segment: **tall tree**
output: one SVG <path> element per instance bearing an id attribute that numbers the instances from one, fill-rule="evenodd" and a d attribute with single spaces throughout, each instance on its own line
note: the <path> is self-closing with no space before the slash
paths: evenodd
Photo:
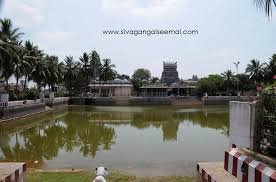
<path id="1" fill-rule="evenodd" d="M 58 57 L 56 56 L 46 56 L 45 59 L 47 70 L 48 70 L 46 76 L 46 82 L 48 85 L 50 90 L 53 91 L 54 91 L 55 86 L 59 81 L 60 75 L 59 77 L 60 72 L 59 74 L 59 68 L 58 70 L 59 64 Z"/>
<path id="2" fill-rule="evenodd" d="M 102 60 L 103 64 L 102 62 L 102 67 L 100 77 L 101 80 L 106 81 L 110 80 L 114 80 L 116 76 L 116 71 L 114 70 L 115 66 L 114 64 L 111 64 L 111 60 L 109 59 L 104 59 Z"/>
<path id="3" fill-rule="evenodd" d="M 74 60 L 72 56 L 67 56 L 65 59 L 65 76 L 64 74 L 65 80 L 65 85 L 67 89 L 68 90 L 70 95 L 72 94 L 74 79 L 75 79 L 77 74 L 76 67 L 76 62 L 75 64 Z"/>
<path id="4" fill-rule="evenodd" d="M 197 94 L 202 96 L 205 92 L 206 93 L 209 95 L 213 95 L 213 96 L 217 94 L 217 92 L 222 91 L 223 91 L 223 86 L 224 80 L 222 76 L 217 74 L 215 75 L 209 75 L 208 77 L 202 78 L 198 81 L 196 88 Z"/>
<path id="5" fill-rule="evenodd" d="M 6 88 L 8 88 L 8 82 L 13 73 L 13 63 L 15 59 L 18 59 L 18 56 L 16 52 L 16 48 L 14 44 L 15 43 L 9 42 L 5 42 L 1 40 L 0 41 L 0 66 L 1 64 L 0 69 L 1 76 L 0 78 L 2 78 L 5 80 L 6 84 Z"/>
<path id="6" fill-rule="evenodd" d="M 24 59 L 25 53 L 26 55 L 26 50 L 23 46 L 19 45 L 18 44 L 17 52 L 16 52 L 18 56 L 13 60 L 13 73 L 16 79 L 16 86 L 15 91 L 18 92 L 19 83 L 19 79 L 24 75 L 25 71 L 31 68 L 31 65 Z"/>
<path id="7" fill-rule="evenodd" d="M 44 59 L 41 57 L 40 59 L 36 59 L 32 66 L 32 68 L 31 77 L 34 82 L 36 82 L 39 93 L 41 90 L 41 89 L 43 82 L 47 79 L 48 69 L 47 71 L 47 66 Z"/>
<path id="8" fill-rule="evenodd" d="M 239 82 L 239 88 L 241 92 L 241 95 L 245 94 L 244 93 L 244 91 L 248 91 L 253 90 L 255 89 L 255 85 L 253 80 L 249 79 L 249 76 L 246 74 L 239 74 L 238 73 L 237 78 Z"/>
<path id="9" fill-rule="evenodd" d="M 4 78 L 7 86 L 8 88 L 8 82 L 10 78 L 14 72 L 14 62 L 18 62 L 19 58 L 18 53 L 17 55 L 19 46 L 18 47 L 17 43 L 19 39 L 23 34 L 24 33 L 19 32 L 19 28 L 14 28 L 11 20 L 9 19 L 3 18 L 5 19 L 0 19 L 0 32 L 1 46 L 0 50 L 1 52 L 0 61 L 1 65 L 0 70 L 2 72 L 1 77 Z"/>
<path id="10" fill-rule="evenodd" d="M 137 92 L 139 92 L 140 88 L 143 84 L 143 81 L 149 81 L 150 77 L 151 79 L 151 74 L 149 70 L 147 69 L 141 68 L 136 70 L 135 69 L 133 76 L 132 74 L 132 78 L 131 81 L 134 87 L 134 90 Z"/>
<path id="11" fill-rule="evenodd" d="M 89 66 L 90 68 L 89 61 L 90 63 L 89 55 L 87 53 L 83 53 L 83 55 L 78 59 L 81 61 L 82 65 L 82 70 L 86 80 L 86 82 L 89 82 L 90 72 Z"/>
<path id="12" fill-rule="evenodd" d="M 267 83 L 272 83 L 274 79 L 273 79 L 276 74 L 276 54 L 273 54 L 271 58 L 270 59 L 269 63 L 267 64 L 265 68 L 265 72 L 264 76 L 266 84 Z"/>
<path id="13" fill-rule="evenodd" d="M 252 59 L 248 65 L 247 65 L 246 69 L 246 73 L 250 74 L 249 75 L 249 78 L 255 81 L 256 84 L 259 84 L 262 79 L 263 79 L 264 75 L 264 68 L 265 64 L 264 63 L 260 63 L 260 61 L 253 59 L 253 61 Z"/>
<path id="14" fill-rule="evenodd" d="M 25 52 L 24 59 L 30 66 L 25 67 L 24 70 L 24 89 L 26 89 L 27 83 L 31 78 L 32 69 L 34 65 L 37 60 L 42 59 L 43 55 L 44 55 L 42 51 L 38 49 L 38 46 L 33 45 L 33 43 L 29 40 L 25 42 L 25 46 L 24 46 L 26 51 Z"/>
<path id="15" fill-rule="evenodd" d="M 3 40 L 5 42 L 11 41 L 16 42 L 20 39 L 19 38 L 24 34 L 20 32 L 19 33 L 19 28 L 13 28 L 13 25 L 11 20 L 6 18 L 2 19 L 0 19 L 0 36 L 1 40 Z"/>
<path id="16" fill-rule="evenodd" d="M 100 75 L 101 63 L 100 57 L 98 53 L 94 50 L 93 50 L 90 55 L 90 64 L 92 75 L 91 75 L 94 81 L 95 79 L 96 81 L 96 78 Z"/>
<path id="17" fill-rule="evenodd" d="M 234 76 L 233 72 L 231 70 L 227 70 L 221 74 L 224 80 L 225 85 L 226 85 L 227 93 L 229 96 L 230 92 L 230 88 L 233 84 Z"/>

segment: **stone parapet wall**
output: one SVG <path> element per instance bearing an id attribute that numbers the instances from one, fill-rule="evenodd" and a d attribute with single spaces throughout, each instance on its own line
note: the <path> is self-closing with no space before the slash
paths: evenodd
<path id="1" fill-rule="evenodd" d="M 116 100 L 111 98 L 112 97 L 93 97 L 89 98 L 81 97 L 73 97 L 69 99 L 69 104 L 72 105 L 90 105 L 103 106 L 116 105 Z"/>
<path id="2" fill-rule="evenodd" d="M 190 96 L 192 97 L 73 97 L 69 99 L 69 104 L 74 105 L 94 105 L 98 106 L 103 105 L 103 106 L 108 105 L 112 106 L 119 105 L 200 105 L 201 103 L 200 99 L 198 97 L 194 97 Z"/>
<path id="3" fill-rule="evenodd" d="M 47 106 L 52 107 L 64 105 L 67 105 L 69 101 L 69 97 L 61 97 L 57 98 L 51 99 L 46 99 L 45 102 Z"/>
<path id="4" fill-rule="evenodd" d="M 131 97 L 129 100 L 129 104 L 132 105 L 171 105 L 172 103 L 172 99 L 169 97 Z"/>
<path id="5" fill-rule="evenodd" d="M 13 106 L 5 107 L 0 108 L 0 115 L 1 119 L 6 119 L 18 117 L 22 116 L 39 112 L 45 111 L 45 103 L 37 103 L 33 104 L 26 104 L 17 106 Z"/>
<path id="6" fill-rule="evenodd" d="M 202 99 L 201 100 L 203 105 L 228 105 L 230 101 L 241 101 L 245 102 L 252 101 L 256 99 L 256 97 L 244 96 L 239 97 L 235 96 L 208 96 L 206 97 L 202 97 Z"/>

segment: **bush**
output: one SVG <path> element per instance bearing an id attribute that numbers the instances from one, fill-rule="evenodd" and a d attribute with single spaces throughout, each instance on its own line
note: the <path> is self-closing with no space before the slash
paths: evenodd
<path id="1" fill-rule="evenodd" d="M 38 92 L 36 88 L 33 88 L 26 90 L 17 94 L 13 92 L 10 92 L 9 95 L 9 101 L 25 100 L 34 100 L 38 98 Z"/>
<path id="2" fill-rule="evenodd" d="M 24 97 L 28 100 L 36 100 L 34 99 L 38 98 L 38 92 L 36 88 L 33 88 L 29 89 L 26 93 L 26 97 Z"/>
<path id="3" fill-rule="evenodd" d="M 18 99 L 17 95 L 13 92 L 9 92 L 9 101 L 14 101 L 18 100 Z"/>

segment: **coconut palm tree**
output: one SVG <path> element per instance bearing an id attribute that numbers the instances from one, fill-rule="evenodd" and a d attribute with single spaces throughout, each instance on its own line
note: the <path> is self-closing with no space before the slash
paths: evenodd
<path id="1" fill-rule="evenodd" d="M 23 47 L 19 45 L 17 51 L 17 53 L 18 57 L 13 60 L 13 72 L 16 79 L 16 87 L 15 91 L 17 92 L 18 90 L 18 86 L 19 80 L 24 74 L 26 69 L 27 70 L 31 68 L 31 66 L 24 58 L 24 57 L 26 53 L 26 49 Z"/>
<path id="2" fill-rule="evenodd" d="M 0 66 L 1 74 L 1 78 L 5 78 L 4 79 L 8 88 L 8 81 L 9 79 L 13 74 L 15 70 L 14 69 L 16 69 L 18 74 L 19 72 L 18 67 L 14 68 L 14 65 L 18 65 L 19 60 L 20 62 L 18 52 L 21 48 L 19 44 L 18 45 L 19 39 L 19 38 L 24 34 L 19 32 L 19 28 L 13 28 L 13 26 L 11 20 L 9 19 L 3 18 L 5 19 L 0 19 L 0 35 L 1 43 L 0 47 L 1 54 L 0 58 L 1 68 Z M 16 75 L 19 76 L 19 74 Z"/>
<path id="3" fill-rule="evenodd" d="M 276 74 L 276 54 L 273 54 L 271 58 L 270 59 L 269 63 L 266 65 L 265 69 L 265 73 L 264 78 L 265 76 L 265 81 L 266 83 L 270 83 L 273 82 L 273 78 Z"/>
<path id="4" fill-rule="evenodd" d="M 12 74 L 13 68 L 12 66 L 13 58 L 16 57 L 15 51 L 13 45 L 12 46 L 10 42 L 5 42 L 1 40 L 0 41 L 0 73 L 0 78 L 4 78 L 5 81 L 8 86 L 8 81 Z"/>
<path id="5" fill-rule="evenodd" d="M 264 9 L 267 15 L 267 16 L 271 16 L 272 14 L 272 10 L 273 6 L 276 6 L 276 0 L 255 0 L 256 3 L 258 7 Z"/>
<path id="6" fill-rule="evenodd" d="M 249 78 L 255 81 L 256 84 L 259 84 L 262 79 L 263 79 L 264 75 L 264 68 L 265 64 L 264 63 L 260 63 L 260 62 L 261 61 L 257 60 L 254 59 L 249 62 L 251 63 L 247 65 L 246 69 L 246 73 L 250 74 L 249 75 Z"/>
<path id="7" fill-rule="evenodd" d="M 2 19 L 0 19 L 0 36 L 1 40 L 3 40 L 5 42 L 11 41 L 15 42 L 19 40 L 19 38 L 24 34 L 20 32 L 19 33 L 19 28 L 13 28 L 13 25 L 11 20 L 6 18 Z"/>
<path id="8" fill-rule="evenodd" d="M 46 80 L 48 72 L 46 63 L 45 62 L 43 58 L 41 57 L 40 59 L 36 59 L 32 66 L 33 67 L 31 73 L 31 77 L 34 82 L 36 82 L 39 93 L 41 91 L 42 83 Z"/>
<path id="9" fill-rule="evenodd" d="M 65 61 L 65 72 L 64 76 L 65 80 L 65 85 L 67 89 L 67 91 L 68 89 L 70 96 L 73 89 L 73 85 L 74 81 L 76 78 L 77 73 L 76 66 L 77 66 L 72 56 L 66 56 Z"/>
<path id="10" fill-rule="evenodd" d="M 101 76 L 100 74 L 101 80 L 107 81 L 108 80 L 114 80 L 116 76 L 116 71 L 114 70 L 115 66 L 114 64 L 111 64 L 111 60 L 109 59 L 103 59 L 102 62 L 103 62 L 101 70 Z"/>
<path id="11" fill-rule="evenodd" d="M 59 68 L 58 70 L 59 64 L 58 57 L 54 56 L 48 56 L 48 54 L 45 58 L 45 60 L 46 66 L 48 71 L 47 71 L 45 83 L 48 84 L 50 90 L 54 91 L 54 87 L 59 81 L 60 76 L 59 75 Z"/>
<path id="12" fill-rule="evenodd" d="M 225 82 L 227 88 L 227 92 L 229 96 L 230 90 L 230 88 L 233 83 L 234 75 L 232 71 L 231 70 L 227 70 L 221 74 Z"/>
<path id="13" fill-rule="evenodd" d="M 37 59 L 42 59 L 43 55 L 43 52 L 37 48 L 39 47 L 34 45 L 33 44 L 31 41 L 26 41 L 24 46 L 26 51 L 25 50 L 25 54 L 23 58 L 30 66 L 24 67 L 24 74 L 23 72 L 24 78 L 24 89 L 26 89 L 27 82 L 31 79 L 31 76 L 32 68 Z"/>
<path id="14" fill-rule="evenodd" d="M 100 71 L 101 67 L 101 62 L 99 54 L 95 51 L 95 50 L 91 52 L 90 55 L 90 68 L 92 72 L 92 76 L 93 80 L 96 80 L 97 76 L 99 76 Z"/>
<path id="15" fill-rule="evenodd" d="M 81 61 L 82 65 L 82 70 L 86 79 L 86 81 L 89 81 L 89 73 L 90 75 L 89 70 L 89 61 L 90 63 L 89 55 L 87 53 L 83 53 L 83 55 L 78 59 Z"/>

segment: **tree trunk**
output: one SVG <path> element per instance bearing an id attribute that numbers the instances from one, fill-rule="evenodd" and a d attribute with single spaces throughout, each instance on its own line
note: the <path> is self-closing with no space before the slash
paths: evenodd
<path id="1" fill-rule="evenodd" d="M 19 77 L 16 77 L 16 85 L 15 92 L 18 93 L 18 87 Z"/>
<path id="2" fill-rule="evenodd" d="M 39 94 L 41 91 L 41 84 L 39 83 L 37 83 L 37 87 Z"/>
<path id="3" fill-rule="evenodd" d="M 8 79 L 5 80 L 6 84 L 6 90 L 8 93 L 9 82 L 8 84 Z"/>
<path id="4" fill-rule="evenodd" d="M 24 91 L 26 88 L 27 82 L 28 76 L 29 75 L 25 75 L 24 84 Z"/>

